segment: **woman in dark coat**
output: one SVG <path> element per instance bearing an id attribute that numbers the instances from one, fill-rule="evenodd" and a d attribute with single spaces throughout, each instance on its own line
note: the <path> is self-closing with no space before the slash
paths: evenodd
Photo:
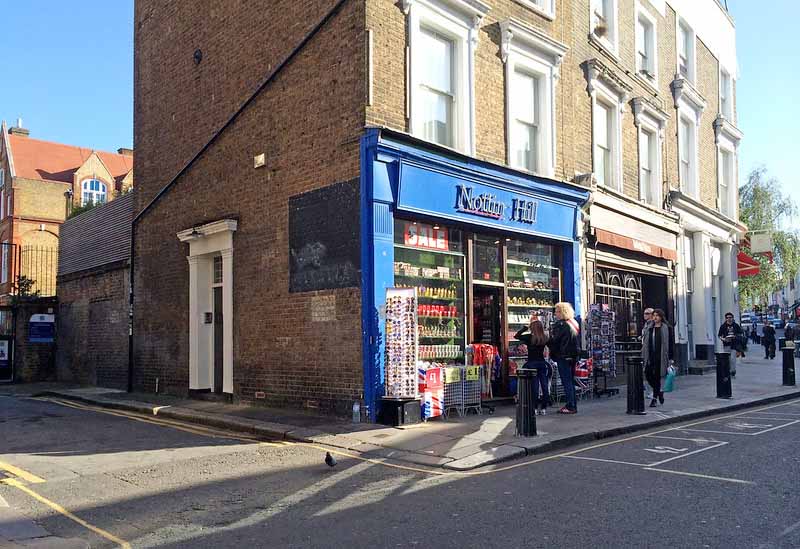
<path id="1" fill-rule="evenodd" d="M 538 415 L 546 415 L 546 409 L 549 404 L 549 394 L 548 379 L 549 367 L 544 357 L 544 353 L 548 338 L 541 321 L 536 318 L 532 318 L 528 327 L 521 328 L 515 335 L 516 339 L 526 343 L 528 358 L 524 368 L 536 370 L 536 374 L 533 385 L 534 401 L 537 405 L 535 412 Z M 538 393 L 541 388 L 541 400 Z"/>
<path id="2" fill-rule="evenodd" d="M 649 407 L 656 407 L 656 400 L 664 405 L 664 394 L 662 390 L 662 380 L 666 377 L 668 367 L 674 356 L 674 347 L 672 331 L 665 319 L 665 312 L 660 309 L 654 309 L 652 322 L 646 324 L 643 332 L 642 347 L 642 355 L 645 377 L 653 392 L 653 397 Z"/>

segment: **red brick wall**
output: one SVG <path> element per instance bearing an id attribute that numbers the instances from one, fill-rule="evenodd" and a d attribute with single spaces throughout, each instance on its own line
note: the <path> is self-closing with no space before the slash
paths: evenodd
<path id="1" fill-rule="evenodd" d="M 136 387 L 152 391 L 157 376 L 165 390 L 180 394 L 188 392 L 188 247 L 175 237 L 178 231 L 221 218 L 237 218 L 240 225 L 234 237 L 234 395 L 249 401 L 256 391 L 265 391 L 267 404 L 307 406 L 344 410 L 362 391 L 359 288 L 292 294 L 288 293 L 288 201 L 291 196 L 359 176 L 359 139 L 364 127 L 364 2 L 350 0 L 280 75 L 221 136 L 138 225 L 135 232 L 135 317 Z M 143 206 L 253 91 L 269 70 L 288 54 L 335 3 L 330 1 L 233 2 L 220 12 L 213 2 L 183 3 L 143 0 L 136 3 L 135 147 L 137 151 L 137 210 Z M 309 303 L 314 295 L 336 296 L 336 321 L 311 324 Z M 253 156 L 265 152 L 266 167 L 253 169 Z M 203 49 L 203 62 L 195 66 L 191 54 L 197 48 Z"/>

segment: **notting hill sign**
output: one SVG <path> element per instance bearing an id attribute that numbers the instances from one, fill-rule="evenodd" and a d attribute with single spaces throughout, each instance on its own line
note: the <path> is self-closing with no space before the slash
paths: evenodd
<path id="1" fill-rule="evenodd" d="M 459 184 L 456 188 L 456 194 L 455 207 L 456 211 L 497 220 L 502 220 L 506 218 L 510 221 L 531 224 L 536 223 L 537 217 L 538 201 L 525 198 L 511 198 L 511 205 L 500 200 L 490 192 L 486 192 L 476 195 L 473 187 Z"/>

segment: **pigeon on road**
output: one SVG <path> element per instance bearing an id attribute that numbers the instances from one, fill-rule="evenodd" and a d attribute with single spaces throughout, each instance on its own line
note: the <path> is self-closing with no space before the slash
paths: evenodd
<path id="1" fill-rule="evenodd" d="M 329 466 L 330 467 L 334 467 L 337 463 L 336 459 L 329 453 L 331 452 L 326 452 L 325 460 L 325 464 Z"/>

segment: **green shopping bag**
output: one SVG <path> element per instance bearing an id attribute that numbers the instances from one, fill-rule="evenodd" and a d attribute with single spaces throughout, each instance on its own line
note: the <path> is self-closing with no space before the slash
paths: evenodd
<path id="1" fill-rule="evenodd" d="M 672 392 L 674 389 L 674 385 L 676 374 L 674 367 L 670 366 L 667 374 L 663 389 L 664 392 Z"/>

